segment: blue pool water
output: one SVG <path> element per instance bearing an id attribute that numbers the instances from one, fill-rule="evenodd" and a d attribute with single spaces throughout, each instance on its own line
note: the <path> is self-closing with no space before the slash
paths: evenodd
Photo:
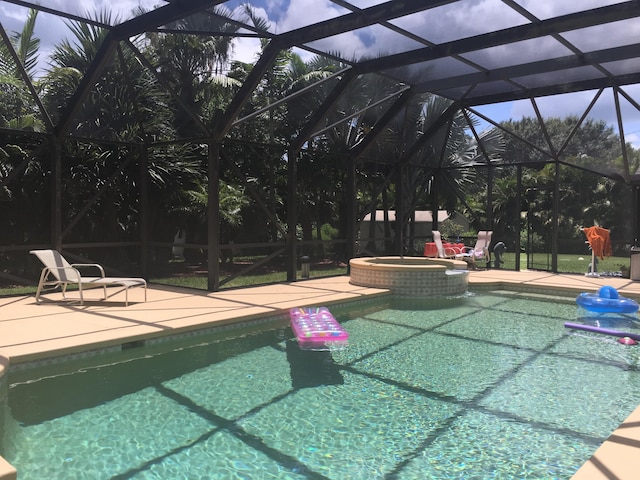
<path id="1" fill-rule="evenodd" d="M 466 296 L 458 299 L 409 303 L 399 300 L 355 310 L 333 309 L 334 314 L 350 334 L 349 347 L 333 352 L 301 351 L 286 324 L 264 331 L 247 331 L 232 338 L 212 337 L 158 351 L 144 347 L 123 352 L 120 358 L 103 357 L 30 372 L 12 372 L 1 454 L 18 469 L 20 479 L 376 479 L 568 479 L 640 402 L 640 347 L 624 346 L 607 337 L 564 329 L 564 321 L 583 321 L 640 333 L 635 317 L 584 318 L 574 302 L 505 292 Z"/>

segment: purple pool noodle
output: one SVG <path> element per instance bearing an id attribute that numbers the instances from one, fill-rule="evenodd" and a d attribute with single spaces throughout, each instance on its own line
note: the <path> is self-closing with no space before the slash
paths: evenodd
<path id="1" fill-rule="evenodd" d="M 640 341 L 640 334 L 636 334 L 627 332 L 622 332 L 617 330 L 609 329 L 602 328 L 588 325 L 571 323 L 568 322 L 563 325 L 567 328 L 582 330 L 597 333 L 619 337 L 628 337 L 638 341 Z"/>

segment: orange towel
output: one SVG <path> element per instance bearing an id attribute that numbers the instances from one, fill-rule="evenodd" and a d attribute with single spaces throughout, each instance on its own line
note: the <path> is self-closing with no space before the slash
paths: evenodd
<path id="1" fill-rule="evenodd" d="M 596 226 L 583 228 L 583 230 L 594 254 L 602 260 L 606 256 L 611 256 L 612 254 L 609 232 L 609 230 Z"/>

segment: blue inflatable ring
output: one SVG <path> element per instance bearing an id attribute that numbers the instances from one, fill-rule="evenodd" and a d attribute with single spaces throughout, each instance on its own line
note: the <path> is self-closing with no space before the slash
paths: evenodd
<path id="1" fill-rule="evenodd" d="M 597 294 L 585 293 L 580 293 L 576 299 L 577 304 L 584 309 L 595 312 L 604 313 L 633 313 L 638 310 L 639 304 L 634 300 L 619 295 L 617 290 L 613 287 L 609 286 L 604 286 L 599 289 Z"/>

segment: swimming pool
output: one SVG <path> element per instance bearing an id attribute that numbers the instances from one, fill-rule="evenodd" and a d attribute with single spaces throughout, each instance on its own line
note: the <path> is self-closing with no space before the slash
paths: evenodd
<path id="1" fill-rule="evenodd" d="M 349 348 L 332 352 L 300 351 L 288 327 L 244 333 L 236 338 L 211 337 L 192 345 L 177 345 L 165 352 L 144 347 L 123 352 L 123 358 L 107 357 L 30 372 L 11 373 L 2 455 L 17 468 L 21 479 L 168 479 L 243 478 L 247 479 L 490 478 L 569 478 L 640 402 L 639 350 L 606 337 L 566 330 L 562 324 L 581 315 L 573 299 L 561 300 L 503 292 L 421 302 L 404 300 L 353 310 L 331 309 L 350 333 Z M 621 330 L 638 331 L 634 316 L 607 320 Z"/>

